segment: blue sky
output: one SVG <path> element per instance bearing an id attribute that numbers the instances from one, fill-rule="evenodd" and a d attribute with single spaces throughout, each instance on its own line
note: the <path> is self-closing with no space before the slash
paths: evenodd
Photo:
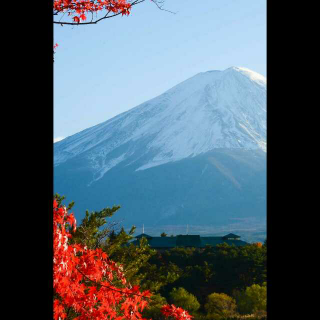
<path id="1" fill-rule="evenodd" d="M 129 17 L 117 17 L 102 21 L 96 25 L 70 27 L 55 25 L 54 37 L 59 46 L 55 55 L 54 70 L 54 139 L 66 137 L 111 118 L 160 94 L 197 73 L 212 70 L 223 70 L 232 66 L 246 67 L 266 76 L 266 0 L 166 0 L 165 8 L 178 13 L 172 14 L 159 10 L 150 0 L 134 7 Z"/>

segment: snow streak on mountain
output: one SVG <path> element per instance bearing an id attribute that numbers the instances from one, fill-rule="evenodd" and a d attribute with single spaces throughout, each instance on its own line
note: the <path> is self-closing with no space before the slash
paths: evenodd
<path id="1" fill-rule="evenodd" d="M 85 130 L 54 144 L 54 162 L 56 166 L 76 157 L 85 159 L 92 173 L 92 180 L 89 185 L 99 180 L 112 168 L 125 161 L 126 165 L 139 163 L 136 171 L 146 170 L 153 167 L 187 158 L 191 158 L 218 148 L 266 151 L 266 78 L 246 68 L 232 67 L 222 71 L 210 71 L 198 74 L 174 87 L 161 95 L 142 104 L 107 121 Z"/>

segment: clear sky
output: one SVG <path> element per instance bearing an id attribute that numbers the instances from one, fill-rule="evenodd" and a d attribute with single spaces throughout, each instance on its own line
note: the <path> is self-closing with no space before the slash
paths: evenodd
<path id="1" fill-rule="evenodd" d="M 198 73 L 210 70 L 223 70 L 232 66 L 245 67 L 266 76 L 266 0 L 166 0 L 165 8 L 178 13 L 174 14 L 159 10 L 150 0 L 134 7 L 129 17 L 120 16 L 102 21 L 96 25 L 80 26 L 63 26 L 55 25 L 54 37 L 59 46 L 55 55 L 54 70 L 54 139 L 66 137 L 109 119 L 154 97 Z"/>

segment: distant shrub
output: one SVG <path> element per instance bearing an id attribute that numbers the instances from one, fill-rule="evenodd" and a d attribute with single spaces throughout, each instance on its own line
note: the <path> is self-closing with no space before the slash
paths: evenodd
<path id="1" fill-rule="evenodd" d="M 170 298 L 170 302 L 177 306 L 182 308 L 192 313 L 196 311 L 200 308 L 200 304 L 195 296 L 187 291 L 183 288 L 177 288 L 179 289 L 174 288 L 169 294 Z"/>
<path id="2" fill-rule="evenodd" d="M 254 314 L 250 315 L 240 315 L 229 318 L 222 319 L 225 320 L 267 320 L 267 316 L 266 315 L 262 316 L 253 315 Z"/>
<path id="3" fill-rule="evenodd" d="M 240 315 L 239 314 L 231 317 L 223 318 L 223 320 L 267 320 L 267 316 L 265 315 L 254 315 L 256 314 Z M 210 316 L 208 316 L 204 319 L 207 320 L 216 319 L 214 318 L 210 318 Z M 196 317 L 195 316 L 194 320 L 202 320 L 202 317 L 201 319 Z"/>
<path id="4" fill-rule="evenodd" d="M 205 305 L 205 309 L 207 312 L 207 319 L 218 320 L 222 320 L 231 318 L 235 316 L 236 316 L 236 301 L 231 297 L 223 293 L 213 293 L 208 296 L 207 301 Z"/>
<path id="5" fill-rule="evenodd" d="M 263 317 L 266 313 L 266 294 L 267 296 L 266 287 L 266 282 L 262 286 L 255 284 L 251 286 L 246 288 L 246 290 L 239 293 L 235 295 L 237 302 L 238 310 L 240 314 L 254 314 Z"/>

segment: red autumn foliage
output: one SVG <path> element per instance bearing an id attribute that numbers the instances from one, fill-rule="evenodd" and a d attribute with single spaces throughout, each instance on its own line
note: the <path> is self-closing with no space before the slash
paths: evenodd
<path id="1" fill-rule="evenodd" d="M 130 14 L 132 7 L 147 0 L 53 0 L 53 15 L 57 16 L 61 15 L 61 19 L 53 21 L 54 24 L 67 25 L 82 25 L 95 24 L 102 20 L 111 18 L 119 15 L 126 16 Z M 163 0 L 149 0 L 153 3 L 161 10 L 170 11 L 163 9 Z M 66 14 L 73 19 L 61 21 Z M 91 20 L 86 18 L 90 13 Z M 102 16 L 98 17 L 98 13 L 102 13 Z M 54 51 L 57 47 L 57 43 L 54 47 Z M 94 14 L 96 18 L 94 20 Z"/>
<path id="2" fill-rule="evenodd" d="M 132 6 L 140 2 L 135 0 L 132 4 L 127 1 L 129 0 L 54 0 L 53 5 L 53 14 L 56 15 L 63 14 L 67 13 L 67 15 L 72 17 L 73 22 L 60 22 L 54 21 L 54 23 L 67 24 L 79 24 L 83 21 L 87 20 L 87 15 L 97 13 L 100 11 L 105 11 L 106 15 L 101 19 L 107 18 L 108 14 L 112 13 L 111 17 L 120 14 L 125 15 L 129 15 Z M 58 45 L 59 44 L 55 44 L 53 48 L 55 50 Z M 92 21 L 88 23 L 97 23 Z"/>
<path id="3" fill-rule="evenodd" d="M 129 15 L 132 5 L 126 0 L 54 0 L 53 6 L 54 14 L 65 13 L 69 15 L 73 16 L 74 22 L 79 23 L 86 20 L 87 14 L 92 13 L 96 13 L 100 11 L 106 10 L 106 12 L 110 12 L 116 14 Z"/>
<path id="4" fill-rule="evenodd" d="M 109 258 L 107 254 L 99 248 L 94 250 L 78 244 L 70 244 L 68 240 L 72 237 L 71 230 L 75 231 L 76 227 L 76 221 L 72 213 L 70 215 L 65 207 L 61 206 L 54 199 L 53 208 L 53 243 L 54 247 L 53 268 L 53 285 L 55 298 L 53 303 L 54 313 L 54 320 L 61 320 L 68 317 L 68 313 L 72 310 L 76 315 L 73 320 L 94 320 L 113 319 L 118 320 L 129 319 L 136 320 L 143 319 L 141 313 L 148 304 L 148 299 L 152 294 L 148 291 L 140 292 L 139 287 L 130 285 L 126 280 L 124 274 L 123 267 L 117 264 Z M 191 316 L 181 308 L 177 308 L 173 305 L 167 305 L 162 308 L 163 314 L 167 317 L 171 317 L 177 320 L 191 320 Z"/>
<path id="5" fill-rule="evenodd" d="M 183 319 L 187 320 L 191 320 L 193 317 L 188 314 L 188 312 L 179 307 L 176 307 L 176 306 L 172 304 L 173 305 L 166 305 L 161 308 L 161 312 L 167 317 L 173 318 L 179 320 L 183 320 Z"/>

